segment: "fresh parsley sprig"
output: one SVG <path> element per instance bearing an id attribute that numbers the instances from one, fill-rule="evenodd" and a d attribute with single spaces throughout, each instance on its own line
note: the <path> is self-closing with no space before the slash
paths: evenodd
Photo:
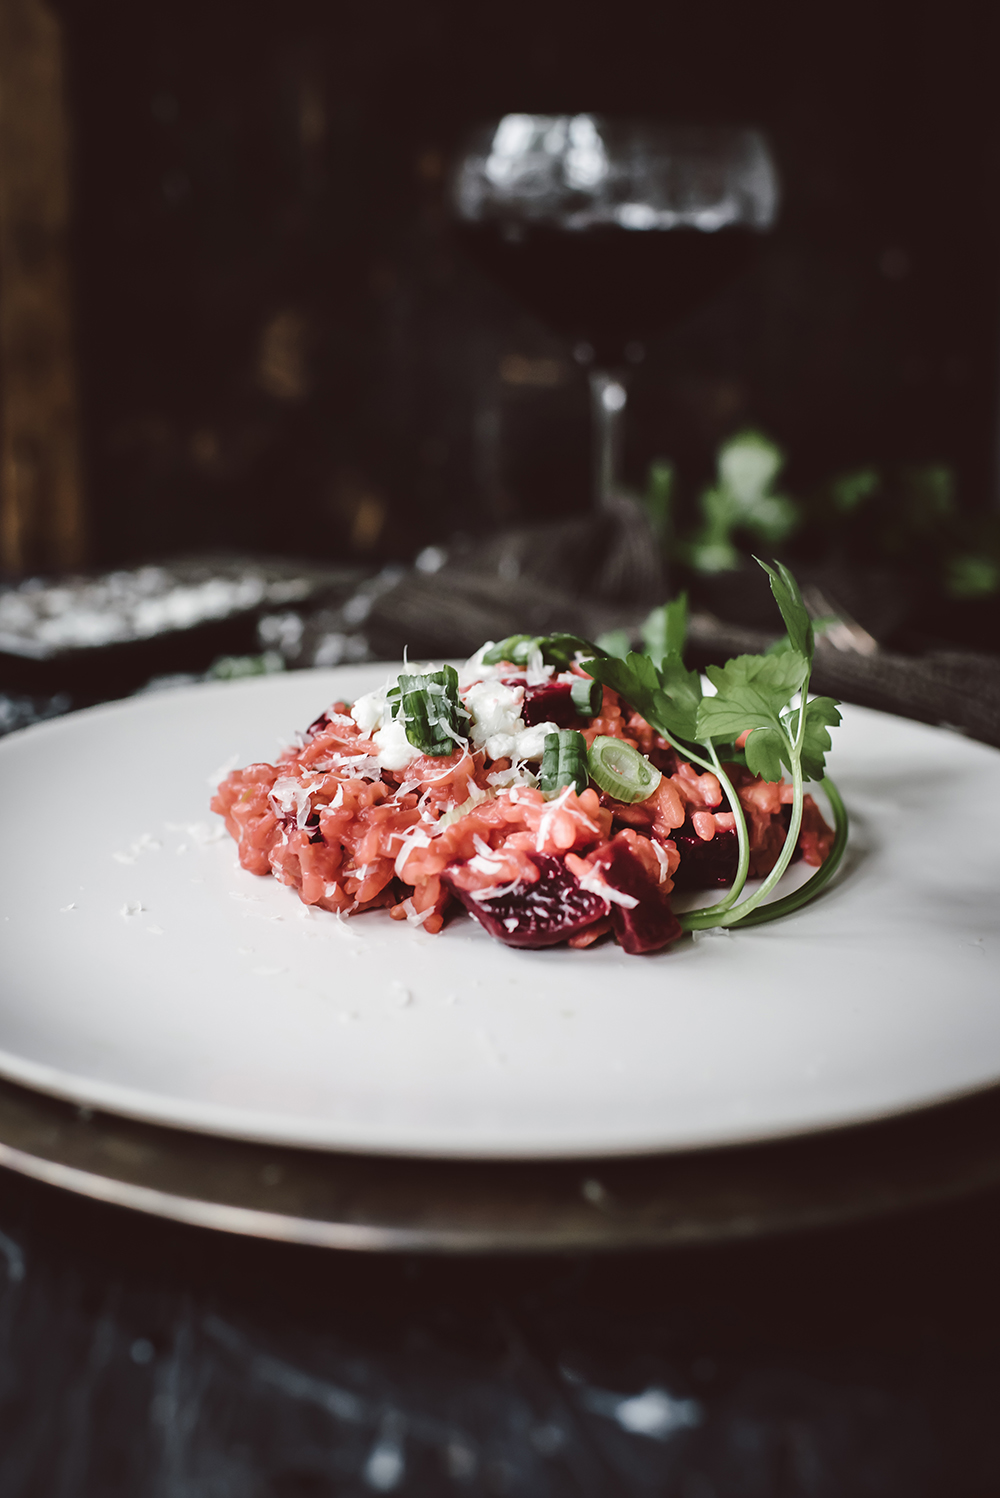
<path id="1" fill-rule="evenodd" d="M 773 566 L 757 559 L 767 574 L 788 634 L 782 649 L 761 655 L 741 655 L 705 672 L 717 693 L 705 698 L 698 673 L 686 670 L 681 656 L 687 601 L 654 612 L 643 628 L 650 654 L 631 653 L 623 660 L 602 657 L 585 662 L 590 674 L 624 698 L 686 759 L 717 775 L 734 816 L 739 848 L 737 874 L 730 892 L 715 905 L 683 915 L 680 922 L 690 930 L 770 920 L 814 897 L 833 875 L 846 843 L 847 821 L 842 801 L 825 774 L 825 756 L 831 745 L 829 729 L 841 722 L 837 703 L 830 697 L 807 698 L 815 646 L 814 629 L 793 574 L 778 561 Z M 784 766 L 791 772 L 793 797 L 790 820 L 782 850 L 770 874 L 752 894 L 740 901 L 749 868 L 749 840 L 742 804 L 720 762 L 719 748 L 731 745 L 749 730 L 743 751 L 748 769 L 769 781 L 781 780 Z M 801 831 L 805 779 L 823 781 L 835 813 L 835 844 L 821 870 L 796 894 L 761 909 L 789 865 Z M 651 657 L 662 646 L 660 665 Z"/>
<path id="2" fill-rule="evenodd" d="M 613 658 L 586 661 L 584 666 L 594 677 L 617 692 L 639 712 L 684 758 L 717 775 L 734 816 L 738 842 L 738 865 L 733 887 L 721 901 L 699 913 L 707 917 L 722 916 L 735 903 L 745 883 L 749 867 L 749 839 L 742 805 L 722 765 L 714 743 L 698 736 L 698 718 L 704 700 L 700 675 L 685 668 L 680 651 L 684 638 L 677 633 L 678 618 L 675 614 L 675 642 L 679 646 L 664 656 L 658 668 L 647 655 L 631 652 L 624 661 Z M 704 748 L 708 757 L 699 753 L 697 745 Z"/>

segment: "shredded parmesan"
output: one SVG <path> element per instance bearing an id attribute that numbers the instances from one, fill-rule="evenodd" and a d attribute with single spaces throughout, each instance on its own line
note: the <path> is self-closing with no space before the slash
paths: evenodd
<path id="1" fill-rule="evenodd" d="M 635 908 L 639 902 L 636 898 L 628 895 L 608 885 L 600 876 L 596 870 L 579 878 L 580 887 L 589 892 L 597 895 L 607 902 L 619 905 L 624 908 L 629 909 Z"/>

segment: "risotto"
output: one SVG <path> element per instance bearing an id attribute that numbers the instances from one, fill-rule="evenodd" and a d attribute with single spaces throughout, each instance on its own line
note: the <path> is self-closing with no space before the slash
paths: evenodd
<path id="1" fill-rule="evenodd" d="M 305 904 L 346 916 L 385 906 L 393 918 L 434 932 L 463 908 L 493 936 L 513 947 L 539 947 L 561 943 L 580 949 L 608 936 L 635 955 L 665 948 L 682 933 L 669 899 L 674 889 L 707 889 L 733 882 L 738 856 L 735 820 L 716 775 L 693 767 L 612 690 L 593 681 L 574 652 L 549 663 L 535 649 L 523 663 L 497 658 L 498 647 L 485 646 L 458 673 L 449 667 L 410 668 L 353 703 L 334 702 L 275 763 L 254 763 L 227 775 L 211 802 L 237 843 L 242 867 L 292 887 Z M 752 878 L 771 871 L 784 844 L 793 787 L 760 779 L 737 762 L 724 766 L 746 817 Z M 817 868 L 829 854 L 834 835 L 808 795 L 795 855 Z"/>

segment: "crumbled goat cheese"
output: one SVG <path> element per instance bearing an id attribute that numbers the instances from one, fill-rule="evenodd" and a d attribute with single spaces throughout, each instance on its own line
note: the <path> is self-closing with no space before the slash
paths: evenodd
<path id="1" fill-rule="evenodd" d="M 544 722 L 524 729 L 516 737 L 512 758 L 517 761 L 539 761 L 543 758 L 546 735 L 560 731 L 554 722 Z"/>
<path id="2" fill-rule="evenodd" d="M 362 733 L 370 736 L 372 732 L 382 726 L 386 711 L 386 698 L 384 689 L 379 689 L 363 695 L 357 699 L 350 710 L 351 716 Z"/>
<path id="3" fill-rule="evenodd" d="M 511 687 L 497 680 L 474 682 L 464 694 L 464 705 L 471 715 L 470 737 L 476 748 L 486 747 L 492 758 L 500 757 L 489 748 L 491 739 L 498 736 L 513 736 L 523 731 L 525 726 L 521 714 L 524 692 L 522 687 Z"/>
<path id="4" fill-rule="evenodd" d="M 378 760 L 383 768 L 392 771 L 402 769 L 420 755 L 420 750 L 410 743 L 406 735 L 405 723 L 398 719 L 391 719 L 373 735 L 374 741 L 378 747 Z"/>

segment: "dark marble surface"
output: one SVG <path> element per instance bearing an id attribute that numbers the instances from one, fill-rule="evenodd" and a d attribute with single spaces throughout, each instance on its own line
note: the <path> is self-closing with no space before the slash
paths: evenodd
<path id="1" fill-rule="evenodd" d="M 180 1227 L 86 1202 L 0 1171 L 0 1493 L 9 1498 L 330 1498 L 334 1495 L 655 1495 L 670 1498 L 981 1498 L 1000 1492 L 999 1196 L 862 1226 L 731 1247 L 626 1257 L 487 1260 L 376 1259 L 266 1244 Z"/>

